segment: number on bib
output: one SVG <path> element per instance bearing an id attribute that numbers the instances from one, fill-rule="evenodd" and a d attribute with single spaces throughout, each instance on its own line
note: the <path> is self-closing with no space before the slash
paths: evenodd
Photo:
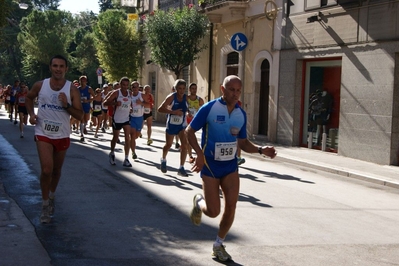
<path id="1" fill-rule="evenodd" d="M 44 120 L 43 123 L 43 130 L 46 135 L 53 136 L 59 136 L 61 133 L 60 129 L 62 125 L 62 123 L 48 120 Z"/>
<path id="2" fill-rule="evenodd" d="M 226 161 L 234 159 L 236 154 L 237 146 L 237 142 L 222 143 L 218 142 L 216 143 L 215 144 L 215 155 L 214 159 L 220 161 Z"/>
<path id="3" fill-rule="evenodd" d="M 171 115 L 170 118 L 170 124 L 175 125 L 181 125 L 183 122 L 183 116 L 173 115 Z"/>

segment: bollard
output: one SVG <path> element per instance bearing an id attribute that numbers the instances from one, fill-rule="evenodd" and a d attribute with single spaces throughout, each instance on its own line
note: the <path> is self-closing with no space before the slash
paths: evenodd
<path id="1" fill-rule="evenodd" d="M 330 143 L 330 147 L 333 149 L 337 148 L 336 147 L 336 141 L 337 133 L 338 129 L 336 128 L 331 128 L 329 131 Z"/>
<path id="2" fill-rule="evenodd" d="M 312 149 L 313 143 L 313 132 L 308 132 L 308 148 L 311 149 Z"/>
<path id="3" fill-rule="evenodd" d="M 322 151 L 326 151 L 327 136 L 326 132 L 325 134 L 324 132 L 322 135 Z"/>

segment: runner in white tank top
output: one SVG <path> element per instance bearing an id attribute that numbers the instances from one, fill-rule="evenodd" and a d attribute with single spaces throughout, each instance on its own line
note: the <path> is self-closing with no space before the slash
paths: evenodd
<path id="1" fill-rule="evenodd" d="M 115 155 L 114 150 L 120 134 L 120 130 L 123 129 L 124 133 L 125 140 L 124 147 L 125 155 L 125 159 L 122 166 L 128 167 L 132 167 L 128 159 L 130 147 L 130 112 L 132 104 L 131 100 L 132 98 L 131 94 L 129 90 L 130 81 L 127 77 L 123 77 L 120 81 L 120 88 L 114 91 L 105 99 L 104 104 L 106 106 L 111 106 L 115 109 L 114 112 L 112 125 L 113 133 L 113 137 L 111 141 L 111 150 L 109 154 L 109 161 L 111 165 L 116 165 L 115 159 Z"/>
<path id="2" fill-rule="evenodd" d="M 61 90 L 57 91 L 52 90 L 49 84 L 50 79 L 45 79 L 40 90 L 38 100 L 38 105 L 37 124 L 35 128 L 35 135 L 45 136 L 51 139 L 58 139 L 70 137 L 71 132 L 70 125 L 70 115 L 63 107 L 61 102 L 59 101 L 58 96 L 61 92 L 65 93 L 68 103 L 71 104 L 71 100 L 70 93 L 71 82 L 67 81 Z"/>
<path id="3" fill-rule="evenodd" d="M 27 94 L 25 100 L 25 105 L 30 117 L 29 122 L 35 126 L 35 138 L 41 167 L 40 180 L 41 196 L 43 201 L 40 219 L 40 223 L 50 223 L 55 209 L 55 193 L 60 180 L 63 165 L 67 150 L 70 145 L 70 116 L 77 120 L 81 120 L 83 116 L 83 112 L 79 90 L 70 81 L 66 80 L 65 76 L 68 69 L 68 61 L 63 55 L 56 55 L 50 61 L 50 66 L 51 78 L 35 82 L 31 89 Z M 35 115 L 34 102 L 38 96 L 39 99 L 38 113 Z"/>
<path id="4" fill-rule="evenodd" d="M 125 123 L 125 122 L 129 121 L 129 117 L 131 108 L 132 97 L 130 91 L 127 91 L 127 96 L 123 95 L 120 89 L 119 88 L 118 93 L 117 102 L 121 102 L 121 105 L 116 106 L 114 113 L 113 119 L 115 123 Z"/>

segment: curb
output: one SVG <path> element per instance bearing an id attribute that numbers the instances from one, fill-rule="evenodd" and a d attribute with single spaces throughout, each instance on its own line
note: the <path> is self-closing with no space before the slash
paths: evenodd
<path id="1" fill-rule="evenodd" d="M 399 189 L 399 181 L 392 181 L 385 178 L 385 179 L 380 176 L 364 173 L 354 170 L 337 166 L 332 166 L 328 164 L 317 162 L 317 164 L 312 161 L 307 160 L 302 158 L 300 159 L 288 155 L 284 155 L 284 152 L 280 152 L 274 160 L 282 162 L 310 168 L 315 170 L 322 171 L 338 175 L 372 183 L 397 189 Z M 154 122 L 152 128 L 153 131 L 161 132 L 165 132 L 164 128 L 164 124 L 159 122 Z M 254 139 L 249 139 L 254 143 L 260 145 L 274 145 L 278 150 L 280 146 L 272 144 L 268 144 Z M 253 158 L 257 158 L 258 156 L 249 153 L 245 153 L 245 155 Z M 202 132 L 198 132 L 196 136 L 200 138 Z"/>

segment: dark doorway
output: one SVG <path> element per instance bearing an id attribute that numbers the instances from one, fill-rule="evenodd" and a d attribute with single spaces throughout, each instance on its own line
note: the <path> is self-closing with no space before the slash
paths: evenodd
<path id="1" fill-rule="evenodd" d="M 258 123 L 259 127 L 258 134 L 267 136 L 268 132 L 268 127 L 269 105 L 269 83 L 270 65 L 268 60 L 263 60 L 262 64 L 261 65 L 261 78 L 260 87 L 259 110 L 259 119 Z"/>
<path id="2" fill-rule="evenodd" d="M 236 52 L 232 52 L 227 55 L 227 61 L 226 65 L 227 69 L 227 76 L 232 75 L 238 75 L 238 74 L 239 54 Z"/>

